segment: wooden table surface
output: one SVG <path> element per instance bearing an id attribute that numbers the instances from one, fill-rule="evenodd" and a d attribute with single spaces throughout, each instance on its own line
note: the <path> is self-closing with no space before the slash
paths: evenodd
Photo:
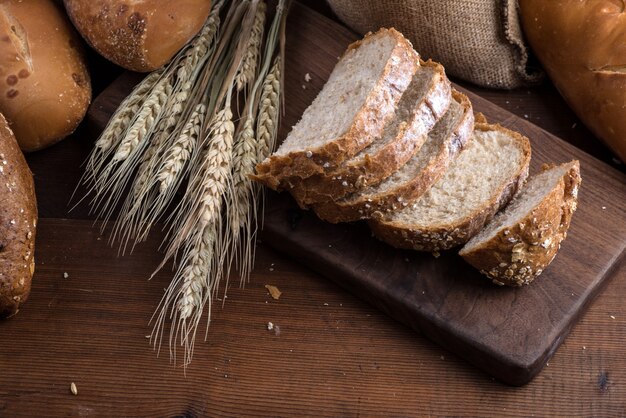
<path id="1" fill-rule="evenodd" d="M 156 235 L 130 256 L 120 258 L 94 225 L 84 207 L 68 213 L 67 199 L 81 172 L 80 165 L 95 139 L 87 124 L 69 139 L 47 150 L 27 156 L 36 177 L 41 219 L 37 252 L 37 271 L 30 301 L 16 317 L 0 323 L 0 417 L 35 416 L 585 416 L 626 416 L 626 305 L 626 263 L 620 263 L 606 287 L 544 369 L 531 383 L 523 387 L 505 386 L 411 330 L 400 325 L 324 278 L 260 244 L 255 269 L 246 288 L 231 287 L 223 307 L 216 305 L 206 341 L 198 340 L 193 363 L 186 372 L 170 363 L 166 345 L 158 357 L 144 337 L 152 330 L 147 323 L 171 275 L 165 270 L 150 282 L 146 279 L 160 260 Z M 486 90 L 462 83 L 465 87 L 583 149 L 620 170 L 626 170 L 566 107 L 552 85 L 506 92 Z M 284 293 L 279 300 L 272 300 L 263 285 L 274 284 Z M 70 382 L 77 384 L 78 396 L 70 394 Z M 311 5 L 328 14 L 327 8 L 310 0 Z M 266 327 L 269 321 L 279 326 L 270 332 Z M 105 78 L 105 70 L 95 70 Z"/>

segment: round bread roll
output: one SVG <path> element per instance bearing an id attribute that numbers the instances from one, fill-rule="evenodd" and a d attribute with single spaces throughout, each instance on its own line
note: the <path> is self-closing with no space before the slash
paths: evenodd
<path id="1" fill-rule="evenodd" d="M 35 151 L 53 144 L 73 132 L 82 120 L 90 103 L 91 95 L 90 79 L 82 53 L 81 40 L 60 8 L 50 0 L 5 0 L 0 3 L 0 110 L 7 119 L 23 151 Z"/>
<path id="2" fill-rule="evenodd" d="M 152 71 L 164 65 L 199 31 L 209 14 L 211 6 L 211 0 L 64 0 L 65 7 L 73 23 L 90 45 L 102 55 L 116 64 L 133 71 L 144 72 Z"/>
<path id="3" fill-rule="evenodd" d="M 519 0 L 520 9 L 525 34 L 531 46 L 557 88 L 568 103 L 589 129 L 606 143 L 622 160 L 626 161 L 626 18 L 624 1 L 608 0 L 580 1 L 573 0 Z"/>
<path id="4" fill-rule="evenodd" d="M 28 297 L 31 289 L 31 281 L 35 267 L 34 257 L 37 216 L 37 207 L 32 174 L 4 117 L 0 113 L 0 197 L 0 264 L 0 319 L 15 315 Z"/>

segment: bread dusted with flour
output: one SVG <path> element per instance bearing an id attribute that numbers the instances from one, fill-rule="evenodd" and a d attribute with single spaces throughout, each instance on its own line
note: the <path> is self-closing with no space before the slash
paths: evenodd
<path id="1" fill-rule="evenodd" d="M 579 163 L 577 160 L 556 166 L 545 166 L 541 173 L 532 177 L 507 208 L 496 216 L 484 229 L 464 246 L 459 253 L 467 262 L 475 267 L 495 283 L 500 285 L 521 286 L 529 283 L 551 263 L 566 236 L 572 216 L 577 206 L 578 189 L 581 181 Z"/>
<path id="2" fill-rule="evenodd" d="M 385 214 L 401 207 L 405 207 L 424 193 L 445 173 L 449 166 L 471 137 L 474 127 L 474 117 L 471 104 L 468 98 L 461 93 L 453 90 L 453 100 L 448 110 L 431 131 L 417 154 L 408 161 L 405 165 L 379 184 L 361 190 L 336 201 L 328 201 L 313 205 L 314 212 L 322 219 L 332 223 L 353 221 L 375 217 L 381 217 Z"/>
<path id="3" fill-rule="evenodd" d="M 384 129 L 380 137 L 367 147 L 330 173 L 317 174 L 305 179 L 289 184 L 287 188 L 302 208 L 314 203 L 337 199 L 366 187 L 377 184 L 399 169 L 419 150 L 433 126 L 446 113 L 451 101 L 451 86 L 444 69 L 440 64 L 430 61 L 423 63 L 413 76 L 413 80 L 400 99 L 394 116 Z"/>
<path id="4" fill-rule="evenodd" d="M 31 287 L 31 281 L 35 266 L 34 259 L 36 226 L 37 222 L 37 208 L 32 175 L 17 142 L 4 117 L 0 113 L 0 194 L 2 198 L 0 202 L 0 318 L 8 317 L 16 314 L 29 295 Z"/>
<path id="5" fill-rule="evenodd" d="M 408 206 L 389 213 L 379 219 L 373 219 L 369 221 L 370 228 L 379 239 L 395 247 L 423 251 L 436 251 L 450 249 L 466 242 L 483 228 L 501 208 L 508 204 L 526 180 L 531 156 L 531 146 L 526 137 L 497 125 L 477 123 L 471 140 L 443 177 L 423 196 Z"/>
<path id="6" fill-rule="evenodd" d="M 307 178 L 315 174 L 330 172 L 365 148 L 381 135 L 386 125 L 395 113 L 397 104 L 419 66 L 419 57 L 410 44 L 400 33 L 393 29 L 382 29 L 350 45 L 337 64 L 324 87 L 275 153 L 257 165 L 255 179 L 273 189 L 284 189 L 286 180 Z"/>

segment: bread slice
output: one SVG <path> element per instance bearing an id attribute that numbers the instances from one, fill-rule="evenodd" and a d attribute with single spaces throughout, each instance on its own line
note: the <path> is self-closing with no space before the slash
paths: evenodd
<path id="1" fill-rule="evenodd" d="M 302 208 L 310 204 L 330 200 L 335 200 L 369 185 L 377 184 L 404 165 L 424 143 L 428 133 L 448 109 L 451 99 L 451 87 L 442 65 L 429 61 L 422 64 L 414 75 L 410 85 L 404 92 L 398 104 L 394 117 L 385 127 L 380 138 L 330 173 L 314 175 L 301 181 L 289 185 L 288 189 Z"/>
<path id="2" fill-rule="evenodd" d="M 394 29 L 381 29 L 373 34 L 367 34 L 365 38 L 350 45 L 335 67 L 323 89 L 312 103 L 275 153 L 257 165 L 256 180 L 274 189 L 281 189 L 285 180 L 292 177 L 305 178 L 317 173 L 329 172 L 373 142 L 382 132 L 386 124 L 394 115 L 396 106 L 420 65 L 418 54 L 414 51 L 410 42 Z"/>
<path id="3" fill-rule="evenodd" d="M 573 213 L 577 206 L 577 193 L 581 181 L 579 163 L 576 159 L 568 163 L 556 166 L 545 166 L 543 171 L 530 179 L 526 185 L 505 210 L 497 215 L 485 228 L 465 245 L 459 253 L 463 258 L 498 285 L 520 286 L 529 283 L 551 263 L 567 233 Z"/>
<path id="4" fill-rule="evenodd" d="M 444 174 L 448 167 L 472 135 L 474 124 L 474 118 L 470 101 L 466 96 L 456 91 L 452 91 L 453 99 L 448 110 L 441 120 L 436 124 L 418 153 L 413 157 L 399 170 L 378 185 L 367 187 L 342 199 L 319 203 L 312 206 L 317 215 L 323 220 L 333 223 L 352 221 L 377 217 L 381 217 L 386 213 L 406 206 L 425 192 Z"/>
<path id="5" fill-rule="evenodd" d="M 369 224 L 375 236 L 394 247 L 433 252 L 452 248 L 466 242 L 483 228 L 486 223 L 491 220 L 496 213 L 510 201 L 526 180 L 531 156 L 531 146 L 526 137 L 497 125 L 476 124 L 473 138 L 441 179 L 421 197 L 410 205 L 387 214 L 381 218 L 369 220 Z"/>

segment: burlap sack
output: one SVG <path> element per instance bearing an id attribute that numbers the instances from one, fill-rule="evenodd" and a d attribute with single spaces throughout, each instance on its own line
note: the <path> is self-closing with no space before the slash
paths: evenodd
<path id="1" fill-rule="evenodd" d="M 411 40 L 415 48 L 424 59 L 431 58 L 442 63 L 450 75 L 487 87 L 510 89 L 537 83 L 542 75 L 538 70 L 532 71 L 528 69 L 528 50 L 523 38 L 518 13 L 517 0 L 328 0 L 333 10 L 349 27 L 362 34 L 383 27 L 395 27 Z"/>

